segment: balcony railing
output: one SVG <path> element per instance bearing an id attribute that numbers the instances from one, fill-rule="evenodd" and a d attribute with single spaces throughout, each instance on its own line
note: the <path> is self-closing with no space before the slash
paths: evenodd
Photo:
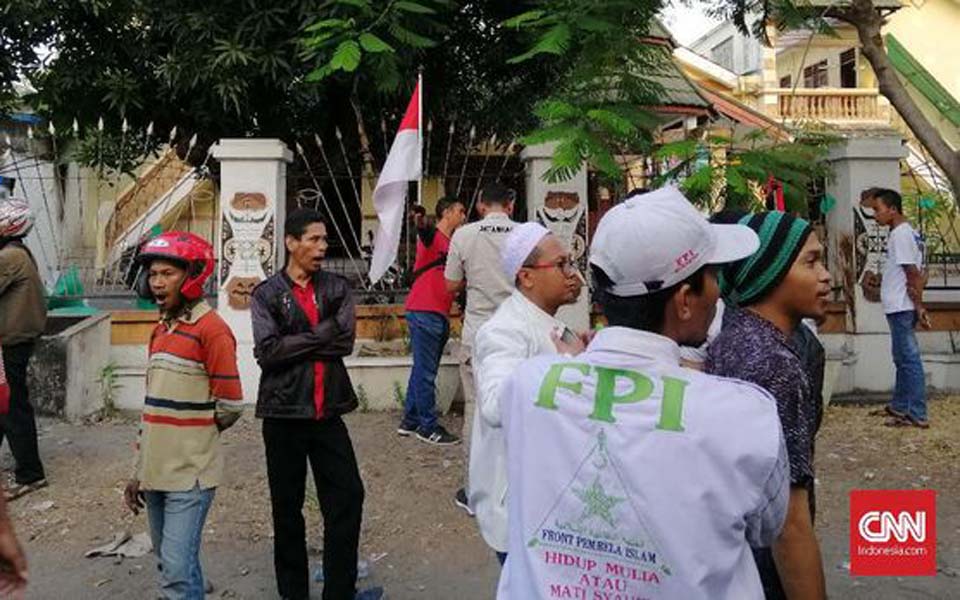
<path id="1" fill-rule="evenodd" d="M 843 88 L 779 88 L 768 91 L 778 96 L 778 108 L 780 117 L 793 121 L 819 121 L 837 124 L 857 124 L 864 123 L 889 124 L 890 120 L 889 104 L 882 98 L 877 89 Z"/>

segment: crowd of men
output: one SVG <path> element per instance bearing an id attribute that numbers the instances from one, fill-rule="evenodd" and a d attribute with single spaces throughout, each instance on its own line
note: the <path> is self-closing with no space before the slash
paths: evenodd
<path id="1" fill-rule="evenodd" d="M 818 598 L 826 595 L 822 560 L 815 532 L 814 441 L 822 420 L 825 353 L 816 333 L 833 292 L 822 245 L 809 222 L 784 212 L 721 212 L 708 221 L 674 188 L 633 194 L 602 218 L 589 250 L 593 293 L 608 326 L 598 333 L 571 331 L 555 317 L 560 306 L 577 301 L 583 278 L 563 243 L 540 224 L 513 222 L 510 192 L 494 185 L 481 195 L 481 220 L 454 232 L 444 272 L 448 292 L 468 290 L 460 356 L 462 383 L 467 399 L 463 438 L 468 441 L 468 481 L 454 500 L 476 518 L 480 534 L 504 567 L 498 589 L 499 598 L 591 597 L 602 579 L 590 579 L 594 568 L 608 574 L 633 569 L 622 590 L 644 597 Z M 864 194 L 880 225 L 892 227 L 881 299 L 891 327 L 897 378 L 893 398 L 881 413 L 892 416 L 886 425 L 928 427 L 915 325 L 930 326 L 922 301 L 923 255 L 920 239 L 903 217 L 901 196 L 892 190 L 872 189 Z M 596 460 L 614 471 L 585 474 L 582 467 Z"/>
<path id="2" fill-rule="evenodd" d="M 434 225 L 417 216 L 417 252 L 406 310 L 414 361 L 398 434 L 436 445 L 464 444 L 468 467 L 454 501 L 475 517 L 481 536 L 502 565 L 497 598 L 588 597 L 610 585 L 623 597 L 698 598 L 823 598 L 827 591 L 815 528 L 814 439 L 821 422 L 824 352 L 816 333 L 832 291 L 821 243 L 808 221 L 783 212 L 723 212 L 708 220 L 673 187 L 629 195 L 602 218 L 590 245 L 590 276 L 605 326 L 596 331 L 573 331 L 557 318 L 560 307 L 576 302 L 586 282 L 564 241 L 539 224 L 513 221 L 514 192 L 496 183 L 484 187 L 478 203 L 479 221 L 465 225 L 465 204 L 453 197 L 438 201 Z M 251 314 L 260 379 L 255 414 L 261 421 L 273 518 L 275 575 L 279 595 L 290 600 L 310 597 L 303 508 L 309 463 L 324 520 L 323 599 L 330 600 L 376 599 L 383 589 L 357 590 L 357 562 L 364 490 L 344 415 L 359 404 L 343 360 L 353 352 L 356 322 L 354 294 L 347 279 L 322 269 L 327 246 L 326 222 L 315 210 L 291 212 L 284 225 L 286 264 L 253 291 Z M 211 243 L 189 232 L 166 232 L 142 245 L 136 291 L 157 304 L 161 318 L 150 338 L 145 398 L 132 476 L 123 496 L 130 511 L 147 513 L 164 599 L 203 599 L 206 585 L 199 560 L 203 526 L 224 470 L 219 438 L 243 413 L 234 334 L 204 298 L 204 286 L 215 267 Z M 9 406 L 0 423 L 17 465 L 5 497 L 9 501 L 46 485 L 27 386 L 27 361 L 44 328 L 43 289 L 33 258 L 23 241 L 34 221 L 26 202 L 4 198 L 0 200 L 0 392 L 8 392 Z M 923 245 L 903 215 L 901 196 L 892 190 L 871 189 L 864 195 L 879 224 L 891 227 L 881 298 L 891 329 L 897 377 L 892 401 L 882 411 L 891 426 L 929 428 L 915 326 L 930 326 L 923 304 Z M 435 380 L 449 334 L 453 297 L 466 291 L 459 361 L 466 409 L 460 438 L 438 422 Z M 26 561 L 0 498 L 0 593 L 22 591 L 27 581 Z"/>

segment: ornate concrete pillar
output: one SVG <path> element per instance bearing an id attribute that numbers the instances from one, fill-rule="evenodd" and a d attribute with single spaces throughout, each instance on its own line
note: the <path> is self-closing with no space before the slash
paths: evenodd
<path id="1" fill-rule="evenodd" d="M 219 211 L 219 228 L 215 244 L 219 265 L 217 272 L 218 298 L 218 311 L 230 326 L 238 342 L 238 361 L 246 401 L 255 402 L 260 371 L 253 357 L 253 336 L 249 308 L 252 289 L 282 266 L 284 258 L 282 229 L 285 216 L 286 194 L 286 164 L 292 160 L 292 152 L 279 139 L 223 139 L 213 148 L 213 157 L 221 162 L 221 175 Z"/>
<path id="2" fill-rule="evenodd" d="M 827 215 L 827 250 L 830 270 L 835 280 L 834 285 L 842 285 L 846 309 L 846 335 L 826 335 L 828 348 L 843 355 L 844 368 L 837 383 L 836 393 L 858 390 L 885 392 L 892 389 L 894 372 L 890 350 L 889 330 L 881 304 L 865 297 L 861 284 L 868 272 L 881 272 L 886 245 L 887 228 L 879 226 L 874 219 L 872 210 L 860 206 L 860 193 L 868 188 L 877 186 L 900 191 L 900 174 L 899 161 L 906 155 L 901 135 L 891 131 L 868 136 L 861 133 L 842 139 L 831 148 L 828 158 L 834 168 L 834 178 L 826 184 L 826 193 L 836 199 L 836 205 Z"/>
<path id="3" fill-rule="evenodd" d="M 588 190 L 586 169 L 581 168 L 574 177 L 564 182 L 550 183 L 543 180 L 543 176 L 550 166 L 555 145 L 550 143 L 526 147 L 520 155 L 525 164 L 526 178 L 527 220 L 542 223 L 568 245 L 582 275 L 586 278 L 588 265 Z M 589 291 L 585 285 L 576 304 L 561 308 L 557 316 L 569 326 L 578 331 L 584 331 L 589 328 L 590 314 Z"/>

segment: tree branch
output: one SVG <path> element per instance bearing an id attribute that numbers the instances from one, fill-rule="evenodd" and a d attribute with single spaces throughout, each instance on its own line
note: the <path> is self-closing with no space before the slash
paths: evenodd
<path id="1" fill-rule="evenodd" d="M 880 93 L 887 98 L 903 119 L 916 137 L 926 148 L 934 160 L 943 171 L 953 187 L 955 201 L 960 203 L 960 152 L 954 151 L 946 142 L 936 127 L 926 118 L 897 75 L 894 67 L 885 51 L 881 35 L 882 19 L 871 0 L 853 0 L 850 7 L 837 13 L 838 17 L 855 27 L 862 45 L 861 52 L 871 65 L 877 77 Z"/>

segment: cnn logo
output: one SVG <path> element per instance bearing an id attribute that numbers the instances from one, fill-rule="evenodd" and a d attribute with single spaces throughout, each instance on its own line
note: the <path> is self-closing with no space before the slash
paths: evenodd
<path id="1" fill-rule="evenodd" d="M 909 536 L 916 541 L 921 543 L 926 540 L 926 511 L 917 511 L 912 515 L 905 511 L 901 511 L 896 517 L 892 511 L 869 511 L 862 516 L 858 526 L 861 537 L 869 542 L 882 543 L 888 542 L 893 538 L 900 542 L 906 542 Z"/>
<path id="2" fill-rule="evenodd" d="M 936 575 L 936 492 L 932 490 L 856 490 L 850 494 L 850 544 L 851 576 L 885 576 Z"/>

